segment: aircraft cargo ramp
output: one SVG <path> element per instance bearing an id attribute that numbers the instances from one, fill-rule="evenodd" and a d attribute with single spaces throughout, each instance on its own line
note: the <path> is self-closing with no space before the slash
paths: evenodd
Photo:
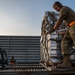
<path id="1" fill-rule="evenodd" d="M 14 65 L 10 65 L 5 67 L 6 68 L 0 69 L 0 75 L 68 75 L 66 74 L 70 75 L 71 73 L 71 75 L 75 74 L 75 69 L 71 70 L 64 70 L 66 69 L 60 70 L 54 70 L 52 71 L 50 66 L 49 68 L 44 66 L 41 64 L 18 64 Z"/>

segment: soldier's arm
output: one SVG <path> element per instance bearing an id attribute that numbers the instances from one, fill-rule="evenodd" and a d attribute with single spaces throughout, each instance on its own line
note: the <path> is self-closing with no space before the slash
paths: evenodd
<path id="1" fill-rule="evenodd" d="M 60 26 L 63 21 L 65 17 L 65 15 L 64 14 L 60 16 L 54 27 L 55 30 Z"/>

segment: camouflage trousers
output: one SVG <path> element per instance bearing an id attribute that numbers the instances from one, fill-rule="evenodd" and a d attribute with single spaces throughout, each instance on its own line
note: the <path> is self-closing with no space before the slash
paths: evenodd
<path id="1" fill-rule="evenodd" d="M 69 54 L 70 52 L 70 48 L 74 43 L 74 48 L 75 46 L 75 25 L 74 25 L 70 27 L 69 28 L 64 35 L 63 40 L 62 38 L 61 46 L 62 54 Z"/>

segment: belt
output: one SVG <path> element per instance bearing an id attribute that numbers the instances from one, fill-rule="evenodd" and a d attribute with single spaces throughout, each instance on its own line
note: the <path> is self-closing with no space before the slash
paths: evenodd
<path id="1" fill-rule="evenodd" d="M 74 21 L 70 23 L 69 26 L 71 26 L 75 24 L 75 21 Z"/>

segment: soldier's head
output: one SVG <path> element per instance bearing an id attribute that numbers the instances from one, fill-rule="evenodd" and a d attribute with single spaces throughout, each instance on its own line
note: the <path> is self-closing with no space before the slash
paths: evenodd
<path id="1" fill-rule="evenodd" d="M 53 8 L 57 11 L 59 12 L 63 6 L 59 1 L 57 1 L 53 4 Z"/>

